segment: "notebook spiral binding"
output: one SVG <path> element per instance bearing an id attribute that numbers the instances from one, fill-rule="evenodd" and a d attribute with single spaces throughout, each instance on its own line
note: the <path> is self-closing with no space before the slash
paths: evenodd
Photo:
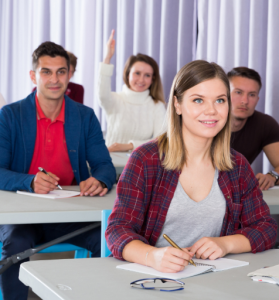
<path id="1" fill-rule="evenodd" d="M 202 263 L 198 263 L 194 261 L 194 262 L 196 265 L 197 266 L 209 266 L 215 269 L 216 269 L 216 266 L 214 265 L 206 264 Z"/>

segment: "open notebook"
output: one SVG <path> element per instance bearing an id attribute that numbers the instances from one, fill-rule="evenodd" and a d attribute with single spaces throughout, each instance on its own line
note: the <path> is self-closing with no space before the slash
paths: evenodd
<path id="1" fill-rule="evenodd" d="M 216 272 L 230 269 L 244 266 L 249 265 L 249 262 L 242 261 L 223 258 L 220 258 L 215 260 L 211 260 L 193 259 L 197 267 L 189 264 L 184 270 L 177 273 L 166 273 L 160 272 L 150 267 L 134 263 L 119 265 L 116 268 L 147 274 L 158 277 L 163 277 L 173 279 L 179 279 L 186 278 L 190 277 L 209 272 Z"/>
<path id="2" fill-rule="evenodd" d="M 76 196 L 80 194 L 80 192 L 67 190 L 53 190 L 55 191 L 51 191 L 47 194 L 41 194 L 26 192 L 21 191 L 17 191 L 18 194 L 26 195 L 30 196 L 46 198 L 54 199 L 67 198 Z"/>

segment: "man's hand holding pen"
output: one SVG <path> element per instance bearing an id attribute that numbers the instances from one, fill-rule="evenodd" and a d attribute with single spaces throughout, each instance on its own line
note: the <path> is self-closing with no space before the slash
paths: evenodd
<path id="1" fill-rule="evenodd" d="M 55 174 L 48 172 L 48 175 L 40 171 L 40 172 L 37 173 L 33 180 L 31 184 L 31 186 L 34 192 L 40 194 L 46 194 L 53 190 L 57 189 L 58 182 L 60 178 L 55 175 Z"/>
<path id="2" fill-rule="evenodd" d="M 44 194 L 46 194 L 58 188 L 62 189 L 58 182 L 61 179 L 54 174 L 43 169 L 43 168 L 39 167 L 40 172 L 37 173 L 33 180 L 31 184 L 31 188 L 33 189 L 35 193 Z M 80 195 L 83 196 L 96 196 L 94 195 L 104 196 L 108 191 L 108 189 L 105 184 L 99 181 L 93 177 L 91 177 L 86 180 L 80 182 Z"/>

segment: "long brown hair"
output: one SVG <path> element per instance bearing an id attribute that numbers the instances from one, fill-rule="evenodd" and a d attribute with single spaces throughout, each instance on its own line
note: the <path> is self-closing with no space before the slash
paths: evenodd
<path id="1" fill-rule="evenodd" d="M 129 74 L 132 67 L 134 63 L 139 62 L 144 62 L 148 64 L 152 67 L 153 71 L 153 75 L 152 82 L 151 86 L 149 87 L 150 93 L 150 95 L 154 101 L 156 103 L 160 101 L 164 103 L 165 103 L 163 89 L 159 72 L 159 68 L 158 65 L 154 59 L 149 56 L 142 54 L 139 53 L 135 56 L 133 55 L 129 57 L 125 64 L 124 70 L 123 73 L 123 79 L 126 85 L 130 88 L 129 81 Z"/>
<path id="2" fill-rule="evenodd" d="M 183 95 L 185 91 L 204 81 L 215 78 L 219 78 L 226 85 L 229 110 L 227 121 L 223 128 L 213 139 L 210 152 L 213 165 L 220 171 L 227 171 L 232 169 L 233 167 L 230 154 L 230 139 L 231 133 L 230 124 L 231 116 L 230 118 L 231 107 L 230 88 L 228 79 L 223 69 L 219 65 L 202 60 L 197 60 L 189 63 L 180 69 L 173 81 L 170 94 L 167 113 L 168 121 L 167 132 L 158 137 L 159 152 L 161 160 L 163 159 L 163 166 L 169 170 L 181 170 L 184 165 L 187 161 L 187 153 L 184 142 L 182 132 L 182 116 L 177 115 L 174 104 L 175 96 L 180 104 L 182 101 Z"/>

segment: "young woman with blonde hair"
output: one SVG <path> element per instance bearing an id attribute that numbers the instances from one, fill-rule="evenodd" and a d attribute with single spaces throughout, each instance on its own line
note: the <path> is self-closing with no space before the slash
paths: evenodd
<path id="1" fill-rule="evenodd" d="M 132 150 L 144 143 L 158 136 L 161 132 L 165 115 L 165 103 L 158 65 L 154 59 L 144 54 L 139 54 L 130 56 L 125 65 L 123 75 L 124 84 L 122 92 L 111 92 L 111 77 L 113 73 L 113 65 L 109 64 L 111 59 L 114 54 L 115 50 L 114 29 L 107 43 L 107 49 L 104 61 L 100 64 L 99 85 L 99 104 L 105 111 L 107 119 L 107 127 L 106 144 L 110 152 L 117 151 L 125 151 Z"/>
<path id="2" fill-rule="evenodd" d="M 269 208 L 262 198 L 258 183 L 248 162 L 242 155 L 230 148 L 230 116 L 231 106 L 229 82 L 222 68 L 216 64 L 198 60 L 185 65 L 174 78 L 168 106 L 168 125 L 167 132 L 161 135 L 158 139 L 140 147 L 133 152 L 119 181 L 117 188 L 117 196 L 106 233 L 106 238 L 110 249 L 116 258 L 149 266 L 163 272 L 177 272 L 183 269 L 193 257 L 205 259 L 216 259 L 229 253 L 258 252 L 272 248 L 276 239 L 276 222 L 270 217 Z M 164 233 L 174 240 L 183 250 L 172 248 L 163 237 Z"/>

